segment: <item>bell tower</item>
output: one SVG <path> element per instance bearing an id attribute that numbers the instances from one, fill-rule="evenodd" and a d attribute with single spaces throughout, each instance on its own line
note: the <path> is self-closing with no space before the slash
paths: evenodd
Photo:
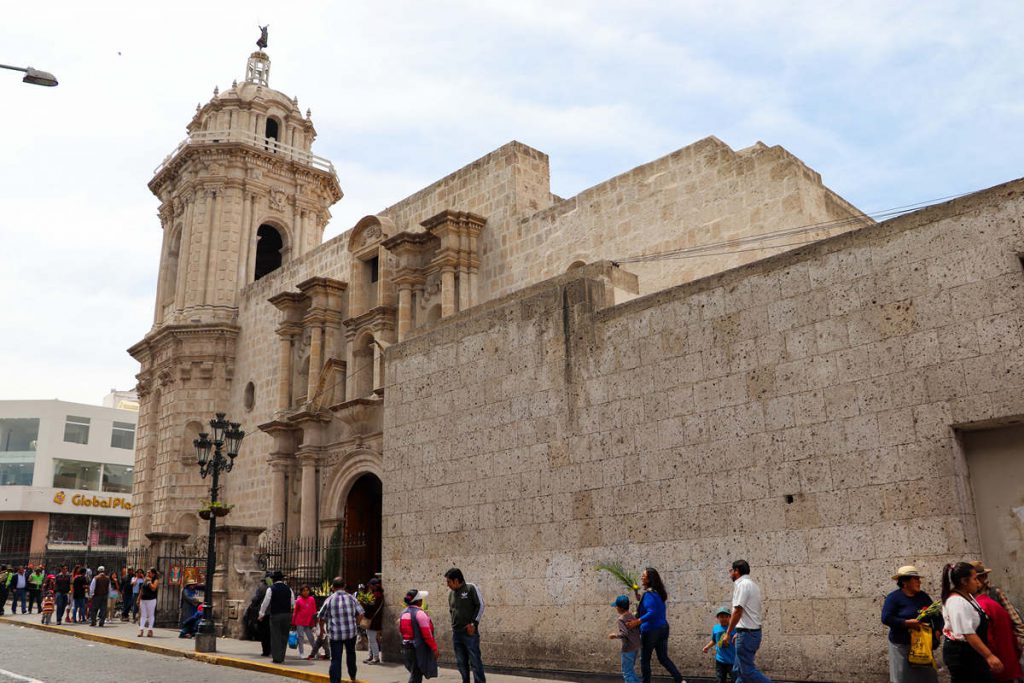
<path id="1" fill-rule="evenodd" d="M 248 57 L 245 80 L 222 92 L 215 87 L 211 101 L 199 106 L 187 127 L 187 137 L 158 165 L 148 187 L 160 199 L 159 216 L 163 234 L 153 327 L 143 340 L 128 350 L 142 365 L 139 380 L 140 409 L 131 540 L 139 543 L 143 532 L 175 533 L 190 532 L 187 514 L 204 495 L 193 474 L 192 434 L 228 403 L 234 365 L 239 295 L 242 289 L 320 245 L 331 206 L 343 196 L 332 162 L 311 153 L 316 133 L 308 108 L 303 116 L 296 99 L 269 87 L 270 64 L 263 37 L 259 49 Z"/>

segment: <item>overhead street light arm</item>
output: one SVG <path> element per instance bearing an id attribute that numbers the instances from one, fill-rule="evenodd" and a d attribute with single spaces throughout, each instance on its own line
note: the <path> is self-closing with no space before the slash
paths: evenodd
<path id="1" fill-rule="evenodd" d="M 19 67 L 2 64 L 0 64 L 0 68 L 18 71 L 22 72 L 26 74 L 23 78 L 23 82 L 38 85 L 50 87 L 58 85 L 58 81 L 54 75 L 45 71 L 35 69 L 32 67 Z"/>

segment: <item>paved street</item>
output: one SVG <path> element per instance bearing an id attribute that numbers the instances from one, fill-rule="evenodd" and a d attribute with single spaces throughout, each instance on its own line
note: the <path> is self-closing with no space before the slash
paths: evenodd
<path id="1" fill-rule="evenodd" d="M 155 646 L 174 651 L 192 651 L 194 641 L 178 639 L 176 630 L 157 629 L 153 638 L 136 638 L 137 626 L 114 621 L 101 629 L 82 625 L 66 624 L 58 628 L 124 641 L 125 646 L 96 642 L 55 632 L 21 626 L 17 622 L 39 623 L 39 615 L 26 615 L 6 616 L 0 624 L 0 642 L 4 642 L 4 653 L 0 661 L 0 683 L 80 683 L 84 680 L 99 680 L 97 674 L 102 671 L 103 679 L 126 681 L 133 683 L 202 683 L 209 680 L 224 683 L 277 683 L 286 679 L 279 675 L 244 670 L 129 648 L 136 645 Z M 359 665 L 358 678 L 365 683 L 405 683 L 409 675 L 399 663 L 386 663 L 378 666 Z M 269 665 L 269 659 L 260 657 L 258 643 L 230 639 L 218 639 L 218 654 L 237 660 Z M 329 662 L 301 660 L 290 650 L 284 666 L 301 674 L 322 674 L 325 679 Z M 581 677 L 568 675 L 550 678 L 539 678 L 488 673 L 489 683 L 548 683 L 553 680 L 578 682 Z M 454 669 L 441 669 L 437 683 L 458 683 L 461 679 Z M 586 677 L 587 683 L 611 683 L 620 677 Z M 365 652 L 359 652 L 359 662 L 365 657 Z"/>
<path id="2" fill-rule="evenodd" d="M 0 642 L 4 642 L 3 655 L 0 664 L 0 683 L 29 683 L 36 680 L 45 683 L 82 683 L 88 681 L 121 681 L 135 683 L 197 683 L 216 680 L 220 683 L 281 683 L 283 679 L 278 676 L 210 665 L 185 659 L 162 656 L 142 651 L 137 651 L 4 623 L 0 625 Z"/>

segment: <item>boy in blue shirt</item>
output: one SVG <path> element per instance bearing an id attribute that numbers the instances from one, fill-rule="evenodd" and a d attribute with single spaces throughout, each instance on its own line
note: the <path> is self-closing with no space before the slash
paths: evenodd
<path id="1" fill-rule="evenodd" d="M 711 639 L 703 648 L 704 654 L 714 646 L 715 650 L 716 678 L 718 683 L 732 683 L 736 680 L 733 670 L 735 659 L 735 645 L 731 642 L 725 647 L 719 645 L 722 637 L 727 631 L 731 615 L 731 610 L 725 606 L 716 611 L 717 624 L 713 628 Z"/>

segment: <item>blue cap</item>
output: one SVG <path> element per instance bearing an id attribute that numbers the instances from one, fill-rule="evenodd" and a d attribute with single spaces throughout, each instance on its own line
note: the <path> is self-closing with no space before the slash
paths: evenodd
<path id="1" fill-rule="evenodd" d="M 630 599 L 625 595 L 619 595 L 612 604 L 612 606 L 624 609 L 628 609 L 630 605 Z"/>

